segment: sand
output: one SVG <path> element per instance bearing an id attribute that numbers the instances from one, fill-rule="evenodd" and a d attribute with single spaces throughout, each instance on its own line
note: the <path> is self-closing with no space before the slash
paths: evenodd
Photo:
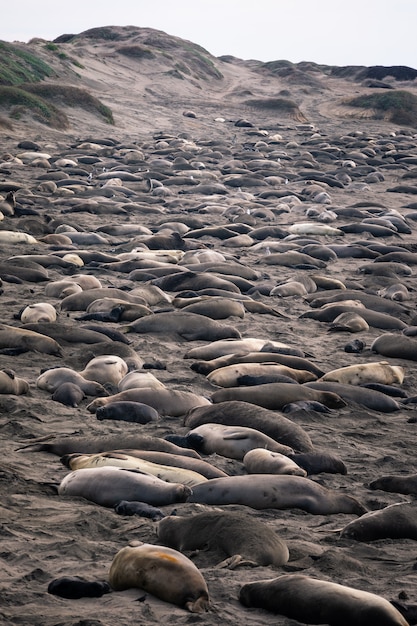
<path id="1" fill-rule="evenodd" d="M 254 228 L 277 226 L 285 230 L 293 223 L 312 221 L 320 212 L 365 203 L 365 209 L 412 213 L 413 194 L 387 191 L 404 182 L 401 177 L 415 165 L 397 159 L 416 155 L 415 130 L 382 120 L 352 119 L 341 114 L 340 100 L 366 88 L 358 82 L 319 74 L 313 87 L 307 79 L 318 71 L 284 78 L 262 73 L 256 62 L 215 61 L 224 78 L 184 81 L 166 75 L 161 58 L 141 74 L 134 70 L 133 61 L 113 55 L 112 44 L 87 40 L 78 49 L 84 60 L 80 80 L 114 110 L 116 125 L 111 128 L 81 109 L 70 109 L 71 128 L 64 132 L 53 131 L 29 117 L 13 122 L 13 131 L 2 130 L 1 182 L 18 181 L 22 186 L 15 196 L 20 206 L 38 213 L 4 218 L 0 229 L 29 232 L 38 239 L 61 223 L 89 232 L 107 224 L 139 224 L 156 232 L 162 222 L 189 221 L 190 225 L 236 227 L 250 235 Z M 245 510 L 274 529 L 288 544 L 291 559 L 284 567 L 217 569 L 212 553 L 203 551 L 192 558 L 207 580 L 211 602 L 210 612 L 198 617 L 136 589 L 112 593 L 99 599 L 66 600 L 46 593 L 50 581 L 61 576 L 81 575 L 89 580 L 106 580 L 114 554 L 131 541 L 157 542 L 154 522 L 141 517 L 125 517 L 80 498 L 57 496 L 56 487 L 68 472 L 56 456 L 43 452 L 25 453 L 18 448 L 42 439 L 64 436 L 143 433 L 161 437 L 188 432 L 181 417 L 163 417 L 158 423 L 142 425 L 107 420 L 100 423 L 86 408 L 91 397 L 73 409 L 51 400 L 50 394 L 36 387 L 36 379 L 45 367 L 65 366 L 80 371 L 95 353 L 95 346 L 62 342 L 62 358 L 31 351 L 16 355 L 0 354 L 0 364 L 30 382 L 27 396 L 0 395 L 2 525 L 0 589 L 2 623 L 11 625 L 82 626 L 176 623 L 227 624 L 294 624 L 291 620 L 239 605 L 237 597 L 242 583 L 297 572 L 377 593 L 389 600 L 404 598 L 411 604 L 416 601 L 415 541 L 408 539 L 386 539 L 365 543 L 340 538 L 340 530 L 356 516 L 346 514 L 312 515 L 301 510 Z M 346 407 L 326 413 L 302 410 L 289 416 L 309 434 L 315 449 L 335 453 L 345 462 L 348 474 L 319 474 L 311 478 L 327 487 L 355 497 L 370 511 L 411 500 L 411 496 L 369 490 L 368 483 L 382 475 L 415 473 L 416 426 L 408 420 L 416 415 L 415 404 L 402 405 L 395 413 L 381 413 L 350 402 Z M 244 336 L 281 341 L 301 350 L 323 370 L 384 359 L 368 350 L 374 339 L 388 331 L 372 327 L 357 334 L 328 332 L 329 323 L 299 317 L 311 307 L 301 295 L 282 298 L 257 293 L 256 300 L 279 311 L 289 319 L 254 312 L 226 320 Z M 317 274 L 340 280 L 348 287 L 375 293 L 391 280 L 364 273 L 360 268 L 372 260 L 363 258 L 331 259 L 323 270 L 303 269 L 267 264 L 267 254 L 255 244 L 234 246 L 226 239 L 209 236 L 182 240 L 195 247 L 215 250 L 260 273 L 253 286 Z M 203 376 L 194 372 L 184 354 L 205 341 L 188 341 L 171 334 L 130 334 L 131 345 L 145 363 L 162 363 L 165 369 L 151 370 L 169 389 L 191 391 L 209 398 L 216 389 Z M 169 195 L 159 196 L 148 191 L 146 169 L 157 179 L 156 160 L 170 161 L 158 169 L 167 172 L 176 156 L 205 166 L 194 166 L 193 177 L 225 186 L 225 193 L 211 195 L 196 193 L 190 184 L 164 185 Z M 91 184 L 53 192 L 39 191 L 39 176 L 52 171 L 57 157 L 77 158 L 80 154 L 99 155 L 96 166 L 78 165 L 93 174 Z M 45 297 L 45 282 L 11 282 L 4 277 L 0 302 L 2 323 L 20 327 L 19 310 L 30 303 L 48 301 L 59 309 L 60 298 Z M 47 268 L 49 280 L 68 279 L 74 272 L 94 274 L 104 286 L 129 290 L 142 284 L 122 272 L 89 264 L 69 270 L 54 265 Z M 415 247 L 415 221 L 407 220 L 413 233 L 374 238 L 369 233 L 307 236 L 323 245 L 359 242 Z M 248 96 L 275 97 L 283 88 L 289 91 L 308 122 L 241 105 Z M 265 182 L 265 166 L 256 185 L 228 186 L 231 168 L 250 160 L 269 160 L 275 181 Z M 321 205 L 309 197 L 308 173 L 332 176 L 338 168 L 351 175 L 352 182 L 339 187 L 322 186 L 330 201 Z M 78 249 L 99 251 L 113 256 L 142 244 L 130 235 L 105 235 L 107 243 L 79 245 Z M 24 140 L 35 141 L 50 157 L 47 169 L 11 159 L 25 151 L 17 145 Z M 103 168 L 134 171 L 141 181 L 126 182 L 103 197 Z M 18 254 L 52 254 L 57 248 L 40 241 L 35 244 L 4 244 L 1 250 L 1 261 Z M 389 363 L 405 367 L 405 379 L 401 387 L 409 397 L 416 393 L 417 377 L 413 361 L 388 357 Z M 231 475 L 245 473 L 242 463 L 213 454 L 207 460 Z M 94 197 L 108 213 L 64 212 L 77 201 Z M 396 278 L 409 288 L 407 324 L 412 324 L 415 306 L 414 265 L 410 275 Z M 190 514 L 202 509 L 196 504 L 161 507 L 165 513 Z M 79 311 L 61 311 L 57 322 L 80 326 Z M 361 354 L 344 352 L 346 342 L 359 338 L 367 345 Z M 143 152 L 143 160 L 128 166 L 122 159 L 133 147 Z M 340 227 L 360 220 L 339 215 L 329 226 Z M 125 323 L 93 322 L 105 328 L 124 330 Z M 238 118 L 248 118 L 254 128 L 235 127 Z M 260 199 L 266 190 L 291 197 Z M 366 177 L 375 170 L 381 177 L 377 182 L 367 182 Z M 414 83 L 394 85 L 415 92 Z M 280 239 L 269 237 L 270 252 Z M 103 146 L 103 139 L 111 137 L 113 145 Z M 191 109 L 196 117 L 182 115 Z M 165 305 L 152 305 L 154 312 Z M 230 510 L 244 509 L 230 504 Z"/>

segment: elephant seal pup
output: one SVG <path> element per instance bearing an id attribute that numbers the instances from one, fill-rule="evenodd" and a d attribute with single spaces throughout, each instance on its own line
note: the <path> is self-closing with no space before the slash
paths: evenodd
<path id="1" fill-rule="evenodd" d="M 298 508 L 314 515 L 327 515 L 339 513 L 350 513 L 358 515 L 363 515 L 367 511 L 355 498 L 333 490 L 329 490 L 307 478 L 298 476 L 267 474 L 250 474 L 214 479 L 194 487 L 187 501 L 213 505 L 240 504 L 259 510 L 273 508 L 282 510 L 290 508 Z"/>
<path id="2" fill-rule="evenodd" d="M 154 421 L 155 422 L 159 420 L 159 415 L 157 411 L 151 407 L 143 403 L 135 402 L 122 401 L 120 402 L 114 402 L 98 408 L 96 412 L 96 418 L 101 421 L 109 419 L 144 424 Z"/>
<path id="3" fill-rule="evenodd" d="M 153 315 L 141 318 L 128 325 L 127 332 L 144 333 L 174 333 L 188 341 L 202 340 L 209 341 L 231 338 L 241 339 L 239 331 L 234 327 L 222 324 L 203 315 L 199 315 L 196 313 L 186 313 L 180 310 L 157 313 Z"/>
<path id="4" fill-rule="evenodd" d="M 283 454 L 289 454 L 293 452 L 292 448 L 283 445 L 259 431 L 255 429 L 241 426 L 226 426 L 221 424 L 211 423 L 207 423 L 197 427 L 186 434 L 186 439 L 187 445 L 201 453 L 209 455 L 215 453 L 228 458 L 242 460 L 246 453 L 254 448 L 258 448 L 263 447 L 269 450 Z"/>
<path id="5" fill-rule="evenodd" d="M 183 484 L 175 483 L 169 483 L 154 476 L 144 474 L 140 471 L 111 466 L 88 468 L 75 470 L 64 477 L 58 488 L 58 494 L 64 496 L 75 496 L 82 497 L 104 507 L 113 507 L 121 500 L 142 500 L 155 506 L 169 505 L 178 502 L 184 502 L 191 493 L 191 489 Z"/>
<path id="6" fill-rule="evenodd" d="M 89 361 L 83 370 L 79 372 L 82 377 L 88 380 L 94 381 L 103 385 L 110 384 L 117 386 L 128 372 L 128 366 L 122 358 L 116 355 L 102 355 L 96 357 Z"/>
<path id="7" fill-rule="evenodd" d="M 208 480 L 205 477 L 192 470 L 164 465 L 159 464 L 120 452 L 103 452 L 95 454 L 80 454 L 76 453 L 65 455 L 60 459 L 63 464 L 73 470 L 88 468 L 105 467 L 118 467 L 137 470 L 143 473 L 155 476 L 169 483 L 180 483 L 191 487 L 195 485 Z"/>
<path id="8" fill-rule="evenodd" d="M 203 397 L 191 392 L 174 390 L 162 388 L 155 389 L 146 387 L 148 388 L 136 388 L 123 391 L 111 396 L 98 398 L 87 406 L 87 410 L 92 413 L 96 412 L 97 408 L 107 405 L 111 402 L 126 401 L 130 401 L 141 402 L 152 407 L 162 416 L 171 416 L 176 417 L 185 415 L 191 409 L 197 406 L 207 405 L 211 402 Z"/>
<path id="9" fill-rule="evenodd" d="M 78 576 L 64 576 L 51 581 L 48 586 L 48 593 L 68 599 L 79 599 L 85 597 L 102 597 L 103 595 L 111 592 L 111 586 L 105 581 L 88 581 Z"/>
<path id="10" fill-rule="evenodd" d="M 386 385 L 390 385 L 394 383 L 402 384 L 404 379 L 404 368 L 390 365 L 387 361 L 379 361 L 377 362 L 357 364 L 343 367 L 328 372 L 319 379 L 319 381 L 327 381 L 336 382 L 344 384 L 357 385 L 363 385 L 367 383 L 378 383 Z"/>
<path id="11" fill-rule="evenodd" d="M 379 489 L 384 491 L 404 494 L 409 495 L 417 496 L 417 473 L 404 476 L 400 475 L 389 475 L 378 478 L 370 483 L 369 487 L 374 490 Z"/>
<path id="12" fill-rule="evenodd" d="M 21 378 L 16 377 L 14 371 L 9 369 L 0 370 L 0 394 L 5 394 L 20 395 L 28 393 L 29 389 L 29 385 L 27 381 Z"/>
<path id="13" fill-rule="evenodd" d="M 46 302 L 36 303 L 26 306 L 23 310 L 20 315 L 20 319 L 23 323 L 50 322 L 56 321 L 57 313 L 56 315 L 56 310 L 51 304 Z"/>
<path id="14" fill-rule="evenodd" d="M 19 328 L 3 324 L 0 324 L 0 349 L 4 348 L 16 350 L 22 352 L 33 351 L 56 356 L 62 356 L 62 351 L 60 346 L 55 340 L 40 333 L 29 329 Z"/>
<path id="15" fill-rule="evenodd" d="M 244 606 L 261 608 L 306 624 L 327 624 L 331 626 L 396 626 L 408 626 L 408 622 L 391 603 L 378 595 L 328 581 L 316 579 L 300 574 L 287 574 L 277 578 L 248 583 L 240 587 L 239 600 Z"/>
<path id="16" fill-rule="evenodd" d="M 50 393 L 54 393 L 63 383 L 72 383 L 78 386 L 86 395 L 97 396 L 107 395 L 107 392 L 103 386 L 98 382 L 86 380 L 82 375 L 70 368 L 62 367 L 58 367 L 49 369 L 42 373 L 36 380 L 36 386 L 40 389 L 46 390 Z"/>
<path id="17" fill-rule="evenodd" d="M 238 400 L 250 402 L 271 410 L 280 410 L 287 404 L 301 400 L 314 400 L 322 403 L 330 408 L 340 408 L 346 406 L 346 402 L 335 392 L 324 390 L 320 391 L 305 385 L 313 385 L 318 383 L 312 383 L 299 384 L 279 383 L 271 383 L 263 384 L 252 387 L 234 387 L 221 389 L 212 394 L 211 399 L 213 403 L 223 402 L 230 400 Z"/>
<path id="18" fill-rule="evenodd" d="M 347 469 L 345 463 L 339 457 L 327 452 L 308 452 L 304 453 L 296 453 L 292 455 L 289 455 L 289 458 L 306 471 L 307 475 L 313 475 L 321 473 L 338 473 L 343 475 L 347 475 Z"/>
<path id="19" fill-rule="evenodd" d="M 109 575 L 109 583 L 114 590 L 119 591 L 133 587 L 142 589 L 164 601 L 180 606 L 194 613 L 203 613 L 209 609 L 209 595 L 206 583 L 198 568 L 184 555 L 173 549 L 144 543 L 135 547 L 125 547 L 116 554 L 111 565 Z"/>
<path id="20" fill-rule="evenodd" d="M 86 398 L 86 394 L 84 392 L 77 384 L 70 382 L 64 382 L 57 387 L 51 397 L 52 400 L 60 403 L 66 406 L 78 407 L 79 403 Z"/>
<path id="21" fill-rule="evenodd" d="M 285 474 L 306 477 L 308 473 L 293 460 L 287 456 L 264 448 L 254 448 L 247 452 L 243 458 L 243 463 L 246 469 L 249 474 Z"/>
<path id="22" fill-rule="evenodd" d="M 182 552 L 206 549 L 221 553 L 222 558 L 229 557 L 216 567 L 228 566 L 231 570 L 240 565 L 247 565 L 264 566 L 273 565 L 278 567 L 286 563 L 289 557 L 289 551 L 284 541 L 280 539 L 275 531 L 252 515 L 235 511 L 209 511 L 186 517 L 178 516 L 167 516 L 157 524 L 157 535 L 161 543 Z"/>
<path id="23" fill-rule="evenodd" d="M 194 450 L 182 448 L 163 439 L 156 437 L 145 435 L 131 435 L 117 434 L 113 435 L 82 437 L 66 437 L 50 442 L 42 442 L 32 443 L 19 448 L 20 451 L 27 452 L 33 452 L 42 451 L 60 456 L 74 452 L 85 453 L 96 453 L 108 450 L 119 449 L 135 449 L 157 451 L 162 451 L 168 453 L 200 459 L 200 457 Z"/>
<path id="24" fill-rule="evenodd" d="M 164 513 L 161 510 L 146 503 L 138 501 L 131 501 L 121 500 L 114 508 L 115 512 L 119 515 L 131 516 L 136 515 L 147 518 L 151 519 L 153 521 L 158 521 L 165 517 Z"/>
<path id="25" fill-rule="evenodd" d="M 351 522 L 344 527 L 341 532 L 341 537 L 365 542 L 388 538 L 397 539 L 402 538 L 417 539 L 417 502 L 408 502 L 406 503 L 396 503 L 379 510 L 370 512 Z"/>
<path id="26" fill-rule="evenodd" d="M 304 384 L 308 388 L 332 392 L 343 398 L 344 401 L 360 404 L 374 410 L 387 413 L 397 411 L 401 408 L 397 401 L 393 398 L 383 393 L 357 385 L 353 385 L 327 381 L 315 381 Z"/>
<path id="27" fill-rule="evenodd" d="M 404 359 L 408 360 L 417 361 L 417 341 L 404 335 L 399 335 L 391 333 L 385 333 L 374 340 L 370 347 L 371 351 L 375 352 L 384 356 Z"/>
<path id="28" fill-rule="evenodd" d="M 206 406 L 195 407 L 188 412 L 184 419 L 184 425 L 192 429 L 206 423 L 217 423 L 232 426 L 243 426 L 256 429 L 280 443 L 299 451 L 307 452 L 313 450 L 313 445 L 309 436 L 300 425 L 277 413 L 262 408 L 249 402 L 233 401 L 228 401 Z"/>
<path id="29" fill-rule="evenodd" d="M 295 369 L 280 364 L 270 363 L 246 363 L 234 364 L 219 368 L 208 374 L 207 378 L 210 383 L 222 387 L 235 387 L 239 385 L 238 381 L 241 377 L 248 376 L 253 377 L 284 376 L 289 377 L 300 383 L 316 380 L 316 376 L 307 370 Z"/>

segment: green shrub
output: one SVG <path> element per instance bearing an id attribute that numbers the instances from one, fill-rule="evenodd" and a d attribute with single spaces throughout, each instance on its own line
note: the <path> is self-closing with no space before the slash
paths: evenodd
<path id="1" fill-rule="evenodd" d="M 346 101 L 345 104 L 353 107 L 357 107 L 367 109 L 372 109 L 376 112 L 376 116 L 380 118 L 386 118 L 395 123 L 413 126 L 417 126 L 417 96 L 405 90 L 392 90 L 382 93 L 372 93 L 363 95 Z"/>
<path id="2" fill-rule="evenodd" d="M 53 75 L 53 69 L 37 56 L 15 45 L 0 40 L 0 85 L 10 85 L 8 86 L 18 85 L 24 82 L 37 82 L 45 78 Z"/>
<path id="3" fill-rule="evenodd" d="M 12 108 L 11 115 L 14 119 L 20 119 L 23 113 L 30 112 L 40 121 L 58 129 L 66 129 L 68 126 L 68 119 L 64 113 L 37 95 L 32 94 L 25 90 L 17 87 L 7 86 L 0 86 L 0 106 L 5 107 Z"/>

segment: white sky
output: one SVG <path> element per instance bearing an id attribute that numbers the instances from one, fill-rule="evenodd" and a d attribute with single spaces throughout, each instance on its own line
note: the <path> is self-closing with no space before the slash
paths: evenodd
<path id="1" fill-rule="evenodd" d="M 215 56 L 228 54 L 244 59 L 255 59 L 269 61 L 286 59 L 293 62 L 310 61 L 331 65 L 406 65 L 417 69 L 417 0 L 100 0 L 11 0 L 3 9 L 0 24 L 0 40 L 26 42 L 35 36 L 51 40 L 65 33 L 75 34 L 94 27 L 114 25 L 129 25 L 154 28 L 189 40 L 204 47 Z"/>

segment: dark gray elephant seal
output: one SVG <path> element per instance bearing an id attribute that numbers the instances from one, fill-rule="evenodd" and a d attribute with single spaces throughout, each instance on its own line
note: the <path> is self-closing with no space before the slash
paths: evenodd
<path id="1" fill-rule="evenodd" d="M 149 518 L 153 521 L 159 521 L 165 516 L 163 512 L 159 509 L 148 504 L 144 502 L 138 501 L 129 501 L 123 500 L 114 506 L 115 512 L 119 515 L 130 516 L 137 515 L 141 517 Z"/>
<path id="2" fill-rule="evenodd" d="M 188 501 L 214 505 L 237 504 L 243 505 L 260 510 L 270 508 L 281 509 L 298 508 L 316 515 L 327 515 L 339 513 L 350 513 L 358 515 L 363 515 L 367 511 L 357 500 L 350 496 L 327 489 L 309 479 L 298 476 L 262 474 L 250 474 L 214 479 L 202 484 L 194 486 Z"/>
<path id="3" fill-rule="evenodd" d="M 64 576 L 51 581 L 48 586 L 48 593 L 68 599 L 79 599 L 85 597 L 102 597 L 103 595 L 111 592 L 111 586 L 105 581 L 88 581 L 81 577 L 77 576 Z"/>
<path id="4" fill-rule="evenodd" d="M 305 624 L 326 624 L 333 626 L 408 626 L 407 621 L 391 603 L 378 595 L 324 580 L 315 579 L 301 574 L 287 574 L 274 579 L 248 583 L 242 586 L 239 595 L 239 600 L 244 606 L 261 608 Z"/>
<path id="5" fill-rule="evenodd" d="M 153 408 L 148 405 L 137 402 L 120 401 L 122 402 L 114 402 L 98 408 L 96 412 L 96 418 L 101 421 L 104 420 L 118 420 L 144 424 L 152 421 L 156 421 L 160 418 L 158 412 Z"/>
<path id="6" fill-rule="evenodd" d="M 250 564 L 263 566 L 272 565 L 279 567 L 288 561 L 289 551 L 284 541 L 279 538 L 275 530 L 253 516 L 245 513 L 234 511 L 208 511 L 199 514 L 185 517 L 179 516 L 168 516 L 159 522 L 157 528 L 158 539 L 161 543 L 182 552 L 192 550 L 208 549 L 220 553 L 222 557 L 230 557 L 223 563 L 233 568 L 240 564 Z"/>
<path id="7" fill-rule="evenodd" d="M 310 388 L 335 393 L 349 403 L 352 402 L 365 406 L 368 408 L 386 413 L 397 411 L 401 408 L 397 401 L 393 398 L 381 392 L 361 386 L 328 381 L 324 382 L 315 381 L 304 385 Z"/>
<path id="8" fill-rule="evenodd" d="M 114 590 L 119 591 L 130 588 L 139 588 L 163 600 L 180 606 L 194 613 L 202 613 L 208 610 L 209 604 L 209 595 L 207 585 L 201 573 L 190 559 L 175 550 L 160 546 L 148 544 L 143 544 L 135 547 L 125 547 L 116 554 L 110 567 L 109 578 L 110 585 Z"/>
<path id="9" fill-rule="evenodd" d="M 205 398 L 191 392 L 160 388 L 155 389 L 149 388 L 135 388 L 124 391 L 111 396 L 98 398 L 92 402 L 87 406 L 87 410 L 94 414 L 98 408 L 114 402 L 125 401 L 131 401 L 144 403 L 152 407 L 162 416 L 180 416 L 184 415 L 191 409 L 197 406 L 207 405 L 211 403 Z"/>
<path id="10" fill-rule="evenodd" d="M 310 386 L 318 383 L 293 384 L 283 383 L 269 383 L 249 387 L 234 387 L 221 389 L 212 394 L 211 399 L 215 403 L 231 400 L 239 400 L 253 403 L 268 409 L 275 410 L 280 410 L 287 404 L 301 400 L 314 400 L 322 403 L 330 408 L 340 408 L 346 406 L 346 402 L 335 392 L 325 390 L 325 387 L 319 387 L 315 388 Z M 327 383 L 321 383 L 322 386 Z"/>
<path id="11" fill-rule="evenodd" d="M 196 407 L 188 412 L 184 420 L 184 425 L 190 428 L 194 428 L 207 423 L 218 423 L 233 426 L 244 426 L 257 429 L 282 444 L 290 447 L 297 451 L 304 452 L 312 451 L 313 445 L 309 436 L 300 425 L 279 414 L 260 407 L 249 402 L 233 401 L 226 401 L 207 406 Z"/>
<path id="12" fill-rule="evenodd" d="M 185 501 L 191 492 L 190 487 L 177 483 L 169 483 L 154 476 L 148 475 L 139 471 L 110 466 L 92 468 L 86 468 L 70 472 L 61 482 L 58 489 L 59 496 L 78 496 L 106 507 L 114 507 L 121 500 L 136 500 L 140 499 L 154 506 L 161 506 Z"/>
<path id="13" fill-rule="evenodd" d="M 370 512 L 352 521 L 343 528 L 341 534 L 341 538 L 353 539 L 366 542 L 387 538 L 397 539 L 402 538 L 417 539 L 417 502 L 408 502 L 406 503 L 396 503 L 379 510 Z"/>
<path id="14" fill-rule="evenodd" d="M 399 493 L 409 495 L 417 496 L 417 474 L 412 474 L 408 475 L 389 475 L 378 478 L 370 483 L 370 488 L 375 490 L 378 489 L 389 492 Z"/>
<path id="15" fill-rule="evenodd" d="M 128 325 L 127 332 L 144 333 L 176 333 L 184 339 L 188 341 L 200 340 L 211 341 L 232 338 L 240 339 L 241 336 L 238 330 L 234 327 L 222 324 L 203 315 L 199 315 L 196 313 L 188 313 L 181 311 L 176 311 L 157 313 L 151 316 L 141 318 Z"/>
<path id="16" fill-rule="evenodd" d="M 186 440 L 188 447 L 195 449 L 200 453 L 209 455 L 214 453 L 229 458 L 242 460 L 246 453 L 250 450 L 261 447 L 283 454 L 289 454 L 293 452 L 292 448 L 283 445 L 259 431 L 253 428 L 238 426 L 228 426 L 217 423 L 205 423 L 189 431 L 186 435 Z"/>
<path id="17" fill-rule="evenodd" d="M 410 338 L 405 335 L 401 335 L 390 333 L 385 333 L 374 340 L 370 347 L 372 351 L 385 356 L 404 359 L 408 360 L 417 361 L 417 340 Z"/>
<path id="18" fill-rule="evenodd" d="M 52 400 L 60 403 L 67 406 L 77 407 L 86 397 L 86 395 L 82 389 L 76 384 L 72 382 L 64 382 L 57 387 L 51 397 Z"/>

